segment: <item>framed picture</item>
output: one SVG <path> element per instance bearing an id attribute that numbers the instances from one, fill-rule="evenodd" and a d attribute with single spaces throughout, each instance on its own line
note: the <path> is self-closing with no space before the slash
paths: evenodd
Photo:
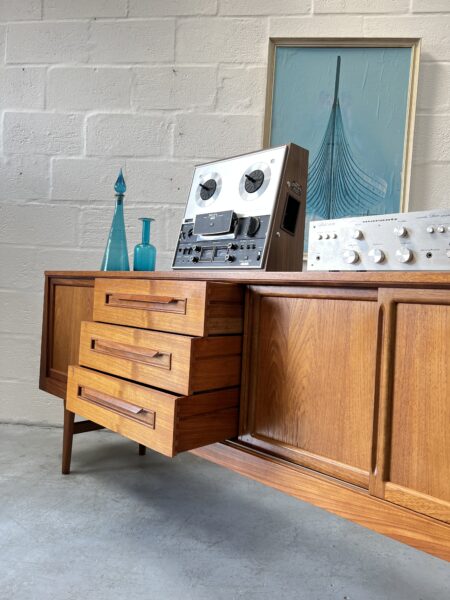
<path id="1" fill-rule="evenodd" d="M 307 223 L 305 239 L 305 250 L 310 220 L 381 214 L 405 211 L 408 206 L 410 171 L 420 48 L 420 39 L 281 39 L 270 39 L 268 77 L 264 131 L 264 146 L 268 147 L 293 142 L 309 150 L 309 164 L 307 198 Z"/>

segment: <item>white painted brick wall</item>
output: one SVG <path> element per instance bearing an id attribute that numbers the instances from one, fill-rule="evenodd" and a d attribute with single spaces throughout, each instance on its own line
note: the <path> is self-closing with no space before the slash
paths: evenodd
<path id="1" fill-rule="evenodd" d="M 86 124 L 86 154 L 96 156 L 156 156 L 167 155 L 170 149 L 171 133 L 169 124 L 165 116 L 152 116 L 132 114 L 101 114 L 87 117 Z"/>
<path id="2" fill-rule="evenodd" d="M 78 154 L 82 151 L 82 130 L 83 120 L 80 114 L 70 114 L 43 112 L 5 112 L 3 126 L 3 149 L 6 155 L 15 154 L 41 155 Z"/>
<path id="3" fill-rule="evenodd" d="M 174 155 L 181 157 L 219 158 L 225 156 L 231 156 L 250 151 L 260 145 L 262 125 L 262 117 L 252 115 L 238 115 L 196 114 L 190 113 L 186 114 L 179 114 L 176 118 L 174 137 Z"/>
<path id="4" fill-rule="evenodd" d="M 48 70 L 47 87 L 47 105 L 48 109 L 87 111 L 96 110 L 122 109 L 126 110 L 130 108 L 130 96 L 133 72 L 131 68 L 89 67 L 62 67 L 56 66 Z"/>
<path id="5" fill-rule="evenodd" d="M 10 67 L 6 67 L 0 67 L 0 108 L 13 110 L 32 109 L 44 109 L 45 100 L 46 68 L 42 67 Z"/>
<path id="6" fill-rule="evenodd" d="M 172 66 L 162 67 L 143 67 L 134 69 L 134 82 L 132 96 L 132 105 L 135 110 L 151 110 L 155 109 L 166 110 L 183 110 L 198 107 L 213 107 L 216 94 L 216 78 L 217 68 L 213 66 L 176 67 Z"/>
<path id="7" fill-rule="evenodd" d="M 40 22 L 35 21 L 29 22 L 11 23 L 7 25 L 7 35 L 6 62 L 12 64 L 41 63 L 74 63 L 87 61 L 88 53 L 89 25 L 88 21 L 56 21 Z"/>
<path id="8" fill-rule="evenodd" d="M 175 35 L 175 19 L 149 19 L 147 20 L 117 20 L 93 21 L 90 27 L 90 61 L 100 63 L 157 63 L 172 62 L 174 57 Z"/>
<path id="9" fill-rule="evenodd" d="M 139 215 L 156 216 L 153 238 L 158 247 L 158 268 L 168 268 L 195 163 L 261 147 L 268 36 L 291 37 L 346 36 L 423 37 L 411 189 L 410 208 L 415 210 L 449 205 L 448 190 L 450 167 L 450 0 L 0 0 L 0 266 L 0 420 L 61 424 L 61 402 L 37 390 L 41 324 L 43 273 L 45 269 L 95 269 L 99 266 L 113 210 L 113 184 L 120 166 L 124 168 L 128 186 L 125 210 L 130 254 L 140 236 Z"/>

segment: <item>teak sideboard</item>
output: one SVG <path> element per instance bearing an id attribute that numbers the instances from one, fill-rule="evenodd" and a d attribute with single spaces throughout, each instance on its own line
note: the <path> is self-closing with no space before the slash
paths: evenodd
<path id="1" fill-rule="evenodd" d="M 147 447 L 169 456 L 189 450 L 204 458 L 446 560 L 450 560 L 450 273 L 352 273 L 126 272 L 46 272 L 40 388 L 65 400 L 64 417 L 63 473 L 69 473 L 73 434 L 105 427 L 138 442 L 141 455 Z M 74 413 L 86 419 L 74 423 Z"/>

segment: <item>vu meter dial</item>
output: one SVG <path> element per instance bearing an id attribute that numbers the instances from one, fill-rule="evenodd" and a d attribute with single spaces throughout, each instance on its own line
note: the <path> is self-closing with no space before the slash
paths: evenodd
<path id="1" fill-rule="evenodd" d="M 202 207 L 208 206 L 216 200 L 221 190 L 222 184 L 222 180 L 219 174 L 214 172 L 211 172 L 200 176 L 197 183 L 197 187 L 195 191 L 195 199 L 197 204 Z"/>

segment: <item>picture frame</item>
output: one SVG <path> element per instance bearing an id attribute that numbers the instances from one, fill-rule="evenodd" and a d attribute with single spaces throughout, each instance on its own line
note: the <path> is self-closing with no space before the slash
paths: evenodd
<path id="1" fill-rule="evenodd" d="M 270 38 L 263 138 L 264 148 L 292 142 L 308 149 L 310 153 L 307 198 L 307 224 L 305 234 L 305 252 L 307 247 L 309 220 L 405 212 L 408 208 L 415 113 L 421 42 L 420 38 Z"/>

